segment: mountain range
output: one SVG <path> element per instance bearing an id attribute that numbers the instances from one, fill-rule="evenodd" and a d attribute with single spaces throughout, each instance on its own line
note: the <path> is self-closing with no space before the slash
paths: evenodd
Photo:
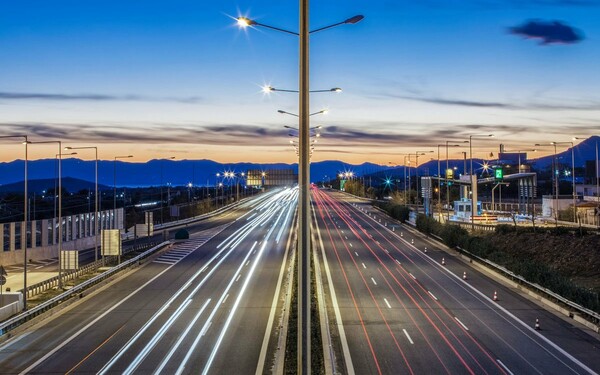
<path id="1" fill-rule="evenodd" d="M 180 160 L 155 159 L 142 163 L 98 160 L 98 181 L 102 188 L 111 188 L 115 184 L 120 187 L 155 186 L 170 184 L 176 186 L 186 185 L 191 182 L 195 186 L 215 185 L 217 178 L 217 173 L 230 172 L 240 173 L 249 170 L 292 169 L 297 173 L 298 164 L 273 163 L 269 164 L 247 163 L 220 163 L 210 160 Z M 319 181 L 333 179 L 340 173 L 351 172 L 359 176 L 373 175 L 371 176 L 400 175 L 404 174 L 404 166 L 394 167 L 366 162 L 362 164 L 356 165 L 334 160 L 311 163 L 311 181 Z M 86 161 L 74 158 L 65 158 L 62 162 L 62 170 L 63 184 L 71 191 L 89 188 L 95 181 L 94 170 L 95 161 Z M 29 191 L 33 192 L 53 186 L 57 173 L 57 161 L 53 159 L 41 159 L 28 162 Z M 0 163 L 0 191 L 23 191 L 24 160 L 16 160 L 11 162 Z M 600 144 L 600 136 L 593 136 L 574 146 L 575 165 L 581 167 L 588 160 L 595 160 L 596 143 Z M 437 159 L 424 162 L 419 166 L 419 175 L 437 175 Z M 552 163 L 553 155 L 530 160 L 528 162 L 540 169 L 546 168 Z M 571 165 L 571 148 L 556 154 L 563 164 Z M 457 167 L 459 174 L 463 171 L 464 159 L 449 160 L 450 167 Z M 474 166 L 483 163 L 483 159 L 473 159 Z M 68 181 L 67 177 L 74 178 L 72 187 Z M 414 168 L 407 169 L 407 173 L 414 174 Z M 441 169 L 445 168 L 445 159 L 441 164 Z M 32 181 L 47 180 L 36 184 Z M 550 145 L 544 149 L 553 150 Z M 529 158 L 536 153 L 529 153 Z M 75 180 L 85 180 L 76 183 Z"/>

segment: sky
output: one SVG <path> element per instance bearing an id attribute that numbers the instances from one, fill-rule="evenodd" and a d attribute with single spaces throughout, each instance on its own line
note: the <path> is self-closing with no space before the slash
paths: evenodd
<path id="1" fill-rule="evenodd" d="M 0 136 L 26 134 L 31 141 L 61 140 L 65 146 L 97 146 L 100 160 L 131 154 L 135 163 L 159 158 L 209 159 L 221 162 L 296 162 L 286 126 L 297 126 L 297 117 L 279 114 L 278 109 L 297 114 L 298 96 L 294 93 L 262 93 L 262 85 L 294 90 L 298 88 L 298 37 L 259 27 L 241 29 L 234 19 L 243 15 L 264 24 L 297 31 L 298 1 L 99 0 L 24 0 L 0 2 Z M 565 142 L 600 134 L 600 0 L 376 0 L 370 1 L 312 0 L 310 11 L 311 29 L 339 22 L 358 14 L 365 15 L 364 21 L 313 34 L 310 39 L 310 85 L 313 90 L 341 87 L 342 93 L 311 93 L 311 112 L 328 109 L 328 114 L 311 116 L 311 126 L 323 126 L 312 160 L 341 160 L 351 163 L 403 164 L 404 154 L 420 151 L 437 151 L 439 144 L 464 142 L 472 134 L 474 156 L 483 157 L 504 144 L 507 150 L 532 150 L 534 143 Z M 23 148 L 17 139 L 1 139 L 0 162 L 24 158 Z M 29 158 L 53 158 L 58 151 L 55 144 L 29 145 Z M 93 152 L 81 150 L 77 157 L 93 159 Z M 465 148 L 453 148 L 451 154 L 459 155 Z M 554 150 L 547 146 L 539 155 Z M 478 136 L 493 133 L 495 138 Z"/>

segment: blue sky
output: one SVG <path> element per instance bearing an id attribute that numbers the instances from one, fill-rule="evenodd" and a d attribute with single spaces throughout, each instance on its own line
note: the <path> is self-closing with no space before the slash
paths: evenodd
<path id="1" fill-rule="evenodd" d="M 296 118 L 277 114 L 277 108 L 297 113 L 297 95 L 281 93 L 263 94 L 259 87 L 264 84 L 287 89 L 297 89 L 297 38 L 260 28 L 240 30 L 232 18 L 242 14 L 269 25 L 296 30 L 298 21 L 298 1 L 54 1 L 21 1 L 0 3 L 0 109 L 3 134 L 28 134 L 32 140 L 62 139 L 67 145 L 98 145 L 101 159 L 111 159 L 117 154 L 132 153 L 137 161 L 174 156 L 183 159 L 211 159 L 219 161 L 292 162 L 296 158 L 283 125 L 295 126 Z M 350 162 L 402 163 L 400 154 L 436 148 L 437 144 L 467 139 L 470 134 L 495 133 L 495 139 L 474 141 L 474 151 L 482 156 L 504 144 L 509 149 L 526 149 L 539 142 L 564 141 L 599 133 L 600 81 L 597 65 L 600 60 L 600 0 L 528 0 L 324 1 L 311 1 L 311 29 L 339 21 L 360 13 L 366 18 L 356 25 L 346 25 L 311 36 L 311 89 L 342 87 L 344 92 L 314 94 L 311 99 L 312 110 L 329 109 L 327 116 L 313 116 L 313 124 L 325 127 L 314 156 L 314 160 L 339 159 Z M 569 44 L 542 44 L 540 39 L 526 39 L 508 30 L 534 20 L 544 23 L 556 20 L 574 29 L 583 39 Z M 22 157 L 19 145 L 3 144 L 0 160 L 7 161 Z M 54 148 L 39 146 L 31 147 L 32 158 L 53 157 Z"/>

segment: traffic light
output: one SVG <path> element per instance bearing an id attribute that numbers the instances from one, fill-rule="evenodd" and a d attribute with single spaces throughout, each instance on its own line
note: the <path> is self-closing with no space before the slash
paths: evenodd
<path id="1" fill-rule="evenodd" d="M 501 181 L 502 179 L 503 181 L 503 168 L 501 167 L 499 167 L 495 169 L 495 180 Z"/>

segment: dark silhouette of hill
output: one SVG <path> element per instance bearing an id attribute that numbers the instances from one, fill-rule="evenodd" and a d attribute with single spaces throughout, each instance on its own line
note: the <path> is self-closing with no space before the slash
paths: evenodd
<path id="1" fill-rule="evenodd" d="M 298 164 L 274 163 L 267 164 L 251 163 L 234 163 L 224 164 L 209 160 L 180 160 L 154 159 L 143 163 L 104 160 L 98 161 L 99 184 L 112 188 L 115 178 L 117 186 L 157 186 L 169 184 L 177 186 L 185 185 L 191 182 L 196 186 L 214 185 L 217 179 L 216 174 L 228 171 L 239 173 L 250 170 L 291 169 L 297 172 Z M 384 179 L 391 176 L 404 176 L 404 167 L 393 167 L 371 163 L 355 165 L 335 160 L 329 160 L 311 163 L 311 181 L 316 182 L 324 180 L 335 179 L 339 173 L 352 172 L 356 175 Z M 65 158 L 62 164 L 62 176 L 93 183 L 95 179 L 94 174 L 94 161 L 88 161 L 72 158 Z M 52 180 L 52 185 L 57 172 L 57 163 L 55 159 L 42 159 L 28 162 L 29 180 Z M 21 183 L 21 188 L 17 191 L 22 191 L 24 160 L 16 160 L 11 162 L 0 163 L 0 184 Z M 586 160 L 594 160 L 596 143 L 600 143 L 600 136 L 593 136 L 574 146 L 575 158 L 575 166 L 583 167 Z M 438 175 L 437 159 L 427 161 L 423 160 L 419 166 L 419 175 Z M 551 163 L 553 155 L 529 161 L 538 169 L 547 168 Z M 558 148 L 563 151 L 556 155 L 563 164 L 571 164 L 571 148 L 564 150 L 565 144 Z M 449 160 L 449 167 L 457 167 L 457 173 L 464 173 L 464 159 Z M 483 159 L 474 159 L 474 166 L 479 169 Z M 71 189 L 77 189 L 80 185 L 84 189 L 89 187 L 82 182 Z M 443 171 L 447 165 L 443 159 L 440 166 Z M 406 171 L 415 176 L 415 169 L 411 168 Z M 551 145 L 544 150 L 554 150 Z M 530 158 L 536 154 L 528 153 Z"/>

